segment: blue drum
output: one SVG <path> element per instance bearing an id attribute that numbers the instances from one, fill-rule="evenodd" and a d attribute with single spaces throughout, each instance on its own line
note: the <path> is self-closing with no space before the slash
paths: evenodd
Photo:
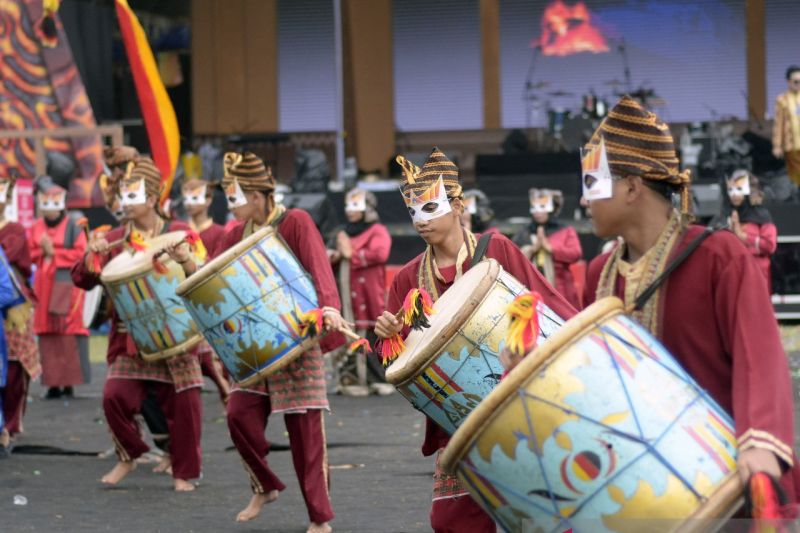
<path id="1" fill-rule="evenodd" d="M 317 295 L 309 275 L 273 229 L 269 226 L 253 234 L 207 264 L 181 284 L 177 290 L 202 333 L 233 378 L 243 386 L 251 385 L 272 374 L 299 356 L 319 340 L 301 336 L 301 317 L 305 312 L 318 307 Z"/>

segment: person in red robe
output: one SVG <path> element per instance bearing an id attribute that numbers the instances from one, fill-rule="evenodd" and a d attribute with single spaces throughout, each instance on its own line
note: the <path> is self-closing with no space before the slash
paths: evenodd
<path id="1" fill-rule="evenodd" d="M 101 480 L 104 484 L 116 485 L 135 468 L 135 460 L 149 450 L 141 435 L 135 415 L 141 412 L 144 400 L 151 394 L 156 398 L 166 418 L 170 439 L 169 446 L 174 490 L 179 492 L 192 491 L 196 487 L 190 480 L 200 477 L 201 453 L 200 442 L 202 407 L 200 392 L 203 382 L 199 361 L 196 351 L 176 355 L 168 359 L 154 362 L 146 362 L 140 355 L 116 312 L 112 311 L 107 357 L 108 372 L 103 394 L 103 409 L 116 448 L 118 463 Z M 75 285 L 88 291 L 99 284 L 102 267 L 121 252 L 121 245 L 112 247 L 109 243 L 129 238 L 133 234 L 145 240 L 170 231 L 189 230 L 188 224 L 178 221 L 168 222 L 158 203 L 162 185 L 160 172 L 149 157 L 136 157 L 127 167 L 126 174 L 121 183 L 121 197 L 127 223 L 112 230 L 103 237 L 92 239 L 88 244 L 89 253 L 73 265 L 71 275 Z M 99 256 L 100 268 L 95 268 L 93 256 Z"/>
<path id="2" fill-rule="evenodd" d="M 66 189 L 53 185 L 37 193 L 39 216 L 32 228 L 29 241 L 32 261 L 37 266 L 33 286 L 38 302 L 34 312 L 34 332 L 37 336 L 42 366 L 42 384 L 48 387 L 46 398 L 57 398 L 63 395 L 73 397 L 73 386 L 90 382 L 91 373 L 88 350 L 88 332 L 83 323 L 83 304 L 84 292 L 73 284 L 70 275 L 71 266 L 84 256 L 86 245 L 86 237 L 80 225 L 66 214 Z"/>
<path id="3" fill-rule="evenodd" d="M 626 96 L 609 113 L 588 143 L 583 160 L 584 202 L 590 209 L 595 232 L 600 238 L 623 237 L 622 244 L 591 261 L 587 272 L 586 303 L 611 295 L 621 298 L 635 319 L 651 331 L 710 396 L 733 417 L 738 445 L 738 468 L 743 484 L 756 472 L 765 472 L 779 480 L 790 502 L 797 502 L 798 470 L 794 453 L 794 409 L 788 365 L 764 278 L 754 257 L 737 236 L 727 230 L 711 233 L 668 277 L 647 302 L 634 311 L 634 302 L 676 257 L 704 232 L 703 228 L 689 223 L 690 177 L 688 171 L 680 172 L 669 128 L 654 115 Z M 681 196 L 681 213 L 674 208 L 671 199 L 676 192 Z"/>
<path id="4" fill-rule="evenodd" d="M 212 189 L 206 181 L 199 179 L 192 179 L 184 182 L 181 187 L 183 204 L 189 217 L 188 222 L 190 228 L 198 234 L 206 250 L 213 250 L 217 248 L 225 233 L 224 227 L 215 223 L 208 213 L 213 198 Z M 227 403 L 230 392 L 230 385 L 225 377 L 221 363 L 211 347 L 207 342 L 203 341 L 199 349 L 201 368 L 203 375 L 210 378 L 214 382 L 223 404 Z"/>
<path id="5" fill-rule="evenodd" d="M 580 300 L 570 266 L 582 259 L 583 253 L 577 233 L 573 227 L 562 222 L 556 218 L 563 204 L 563 195 L 561 191 L 555 190 L 534 188 L 529 190 L 530 208 L 532 220 L 528 226 L 521 229 L 514 237 L 514 241 L 547 279 L 574 307 L 580 307 Z"/>
<path id="6" fill-rule="evenodd" d="M 393 280 L 389 292 L 387 308 L 376 321 L 375 333 L 381 339 L 386 339 L 396 334 L 407 335 L 408 331 L 395 316 L 409 291 L 420 287 L 419 280 L 423 280 L 424 288 L 434 301 L 443 293 L 470 267 L 479 236 L 461 227 L 461 216 L 463 211 L 462 194 L 457 167 L 438 148 L 434 148 L 425 165 L 420 169 L 400 155 L 397 160 L 403 168 L 405 179 L 401 189 L 415 228 L 427 244 L 426 250 L 402 268 Z M 443 429 L 427 417 L 422 452 L 424 456 L 436 455 L 433 496 L 430 518 L 432 528 L 438 533 L 472 532 L 479 533 L 496 531 L 495 523 L 466 492 L 455 476 L 446 474 L 439 464 L 439 456 L 451 437 Z M 543 302 L 565 321 L 575 314 L 575 309 L 551 287 L 511 241 L 500 234 L 494 234 L 490 239 L 485 256 L 497 260 L 503 268 L 531 290 L 540 293 Z M 377 353 L 381 350 L 380 345 L 375 347 Z"/>
<path id="7" fill-rule="evenodd" d="M 347 222 L 343 229 L 337 232 L 328 250 L 332 265 L 339 265 L 339 289 L 344 298 L 350 297 L 350 306 L 344 305 L 343 315 L 349 322 L 354 322 L 357 332 L 363 337 L 375 327 L 375 319 L 384 310 L 386 302 L 386 291 L 385 268 L 391 249 L 391 237 L 386 227 L 380 223 L 377 211 L 377 199 L 373 193 L 359 189 L 352 189 L 345 197 L 345 212 Z M 368 367 L 365 354 L 347 354 L 346 358 L 338 363 L 339 393 L 347 394 L 352 392 L 351 386 L 359 390 L 353 394 L 367 393 L 366 384 L 377 376 L 368 375 Z M 375 385 L 377 392 L 385 390 L 382 386 Z M 389 391 L 394 391 L 393 387 L 387 386 Z"/>
<path id="8" fill-rule="evenodd" d="M 35 297 L 28 284 L 32 271 L 32 262 L 25 228 L 21 224 L 7 220 L 4 213 L 7 203 L 11 201 L 15 178 L 11 176 L 0 177 L 0 245 L 5 253 L 16 280 L 29 304 L 17 308 L 14 313 L 7 316 L 4 325 L 8 349 L 8 366 L 6 387 L 2 390 L 3 400 L 3 413 L 5 420 L 5 427 L 0 435 L 0 446 L 8 447 L 13 437 L 22 431 L 22 423 L 30 380 L 35 379 L 41 374 L 38 348 L 34 337 L 31 305 L 35 303 Z"/>
<path id="9" fill-rule="evenodd" d="M 246 388 L 234 385 L 227 407 L 228 425 L 232 439 L 249 475 L 253 494 L 249 503 L 237 516 L 236 521 L 249 521 L 257 517 L 264 505 L 275 501 L 285 486 L 269 467 L 265 458 L 269 448 L 264 433 L 270 414 L 283 413 L 290 442 L 293 463 L 309 515 L 308 533 L 326 533 L 332 530 L 329 523 L 334 517 L 329 495 L 327 454 L 322 410 L 328 409 L 322 352 L 316 345 L 260 383 Z M 347 327 L 339 312 L 340 300 L 322 237 L 307 212 L 297 209 L 287 209 L 274 201 L 275 180 L 260 158 L 251 152 L 239 153 L 225 153 L 223 186 L 228 204 L 238 223 L 228 230 L 211 255 L 216 257 L 260 229 L 270 226 L 275 228 L 313 281 L 326 329 L 335 331 Z M 183 266 L 187 275 L 191 275 L 197 267 L 187 259 L 187 246 L 175 246 L 168 249 L 172 257 Z M 340 334 L 326 336 L 322 343 L 327 352 L 341 342 Z"/>
<path id="10" fill-rule="evenodd" d="M 763 204 L 763 194 L 758 179 L 746 170 L 738 170 L 733 173 L 727 181 L 728 202 L 725 208 L 727 221 L 731 230 L 745 245 L 756 260 L 765 278 L 770 294 L 772 289 L 771 268 L 771 257 L 777 249 L 777 229 L 768 210 Z"/>

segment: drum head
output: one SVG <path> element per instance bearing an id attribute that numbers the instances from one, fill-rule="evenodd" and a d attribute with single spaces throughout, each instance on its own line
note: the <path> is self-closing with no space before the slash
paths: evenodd
<path id="1" fill-rule="evenodd" d="M 488 259 L 472 267 L 443 294 L 433 305 L 434 312 L 429 319 L 432 327 L 419 331 L 412 331 L 405 341 L 406 348 L 386 372 L 386 380 L 395 385 L 399 385 L 413 377 L 437 355 L 456 333 L 461 326 L 469 319 L 488 293 L 502 271 L 501 267 L 495 259 Z"/>
<path id="2" fill-rule="evenodd" d="M 106 265 L 101 274 L 101 281 L 106 284 L 129 279 L 152 269 L 152 259 L 154 255 L 170 244 L 180 241 L 186 236 L 186 231 L 176 231 L 157 236 L 147 240 L 147 247 L 144 251 L 136 252 L 126 248 Z M 160 260 L 165 263 L 170 259 L 165 254 Z"/>
<path id="3" fill-rule="evenodd" d="M 104 288 L 101 284 L 84 293 L 84 303 L 82 313 L 82 320 L 84 328 L 90 328 L 97 314 L 100 311 Z"/>

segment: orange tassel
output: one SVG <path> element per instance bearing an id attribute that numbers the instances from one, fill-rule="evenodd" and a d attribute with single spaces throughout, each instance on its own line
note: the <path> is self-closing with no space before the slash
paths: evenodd
<path id="1" fill-rule="evenodd" d="M 301 327 L 300 332 L 303 337 L 314 337 L 321 334 L 324 326 L 324 321 L 323 310 L 319 308 L 309 310 L 300 317 L 301 323 Z"/>
<path id="2" fill-rule="evenodd" d="M 363 338 L 356 340 L 350 344 L 347 349 L 348 354 L 353 355 L 351 354 L 362 353 L 366 354 L 371 353 L 372 349 L 367 339 Z"/>
<path id="3" fill-rule="evenodd" d="M 539 332 L 537 305 L 541 298 L 540 294 L 533 292 L 528 292 L 517 297 L 508 307 L 507 311 L 510 316 L 510 321 L 506 339 L 506 345 L 515 355 L 524 355 L 531 351 L 536 345 Z"/>
<path id="4" fill-rule="evenodd" d="M 159 274 L 165 274 L 169 272 L 169 269 L 159 260 L 160 254 L 155 254 L 152 259 L 152 265 L 155 272 Z"/>
<path id="5" fill-rule="evenodd" d="M 402 337 L 398 334 L 393 336 L 385 339 L 384 338 L 381 349 L 381 358 L 383 366 L 387 366 L 399 356 L 405 348 L 405 345 Z"/>
<path id="6" fill-rule="evenodd" d="M 422 288 L 416 288 L 409 291 L 404 300 L 403 307 L 403 321 L 405 325 L 410 327 L 415 330 L 419 330 L 430 327 L 430 323 L 428 318 L 433 312 L 433 303 L 429 294 Z"/>
<path id="7" fill-rule="evenodd" d="M 144 251 L 147 247 L 146 241 L 143 235 L 139 232 L 134 230 L 130 233 L 127 244 L 136 252 Z"/>
<path id="8" fill-rule="evenodd" d="M 751 531 L 764 532 L 781 531 L 782 529 L 775 528 L 774 522 L 782 519 L 783 517 L 781 510 L 781 498 L 776 488 L 776 484 L 770 476 L 763 472 L 757 472 L 750 477 L 748 492 L 751 517 L 756 520 L 756 527 L 751 529 Z"/>
<path id="9" fill-rule="evenodd" d="M 195 231 L 189 230 L 186 235 L 184 240 L 190 247 L 194 253 L 197 259 L 204 262 L 207 256 L 207 251 L 199 235 Z"/>

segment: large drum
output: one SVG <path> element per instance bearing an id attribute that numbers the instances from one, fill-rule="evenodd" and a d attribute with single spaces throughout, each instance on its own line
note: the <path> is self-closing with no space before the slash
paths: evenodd
<path id="1" fill-rule="evenodd" d="M 509 319 L 505 312 L 511 301 L 527 290 L 519 281 L 503 270 L 497 261 L 490 259 L 472 267 L 443 294 L 433 305 L 434 312 L 430 318 L 431 327 L 420 331 L 412 331 L 406 340 L 406 348 L 386 372 L 386 377 L 413 406 L 427 415 L 449 433 L 453 433 L 480 401 L 492 391 L 499 381 L 504 369 L 497 356 L 504 346 Z M 564 321 L 541 302 L 538 308 L 540 319 L 540 342 L 555 332 Z"/>
<path id="2" fill-rule="evenodd" d="M 736 467 L 736 443 L 732 420 L 692 379 L 656 339 L 623 312 L 622 302 L 612 297 L 597 302 L 572 319 L 548 341 L 529 354 L 477 408 L 453 436 L 441 459 L 446 471 L 454 471 L 475 500 L 508 532 L 544 531 L 628 531 L 685 530 L 709 525 L 689 518 L 721 518 L 734 509 L 740 490 Z"/>
<path id="3" fill-rule="evenodd" d="M 317 295 L 311 279 L 289 249 L 271 227 L 256 232 L 210 262 L 180 285 L 177 292 L 183 299 L 203 334 L 233 378 L 243 386 L 252 385 L 278 370 L 299 356 L 316 342 L 317 338 L 305 338 L 300 334 L 302 314 L 318 306 Z"/>
<path id="4" fill-rule="evenodd" d="M 183 268 L 164 254 L 159 259 L 168 271 L 160 274 L 153 269 L 153 255 L 159 252 L 166 246 L 184 239 L 186 232 L 178 231 L 157 236 L 147 241 L 147 247 L 144 251 L 136 252 L 125 250 L 109 262 L 102 271 L 101 278 L 113 302 L 115 310 L 131 336 L 143 359 L 153 361 L 167 358 L 189 350 L 202 341 L 202 337 L 180 298 L 176 294 L 176 289 L 185 278 Z"/>

